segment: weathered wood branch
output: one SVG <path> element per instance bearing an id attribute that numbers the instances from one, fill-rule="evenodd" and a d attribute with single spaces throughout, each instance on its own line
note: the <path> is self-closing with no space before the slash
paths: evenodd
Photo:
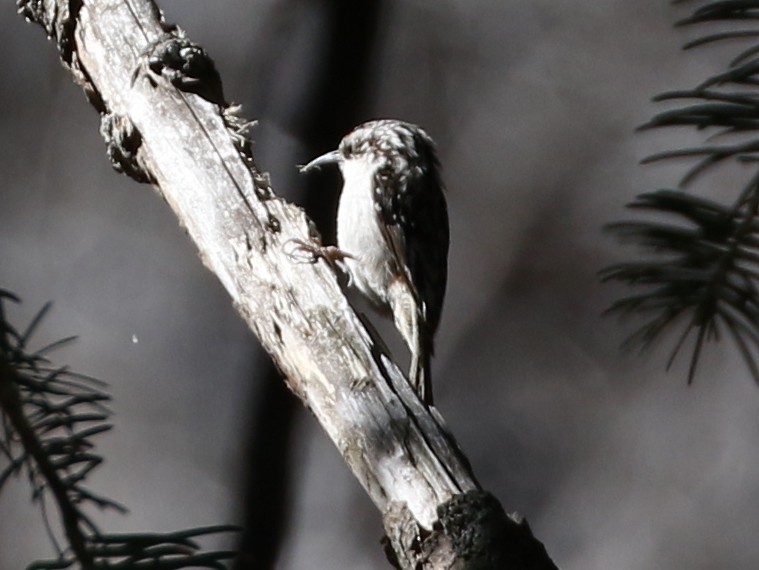
<path id="1" fill-rule="evenodd" d="M 274 196 L 267 177 L 256 169 L 241 116 L 224 102 L 219 77 L 207 56 L 178 30 L 162 23 L 159 11 L 150 0 L 20 0 L 22 15 L 42 25 L 57 43 L 63 60 L 102 116 L 102 129 L 114 167 L 138 180 L 153 182 L 198 248 L 203 263 L 218 276 L 238 310 L 285 375 L 289 387 L 315 415 L 377 507 L 383 512 L 391 562 L 401 568 L 556 568 L 524 521 L 506 516 L 497 501 L 479 487 L 465 459 L 436 410 L 423 406 L 376 336 L 367 329 L 346 300 L 329 265 L 299 261 L 292 255 L 294 240 L 313 241 L 316 233 L 302 209 Z"/>

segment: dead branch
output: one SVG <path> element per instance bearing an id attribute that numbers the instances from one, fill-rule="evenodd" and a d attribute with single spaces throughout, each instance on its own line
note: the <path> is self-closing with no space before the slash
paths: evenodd
<path id="1" fill-rule="evenodd" d="M 525 522 L 505 515 L 499 503 L 479 486 L 437 411 L 423 406 L 378 339 L 370 333 L 347 302 L 330 267 L 323 262 L 309 263 L 292 257 L 293 242 L 314 240 L 316 233 L 302 209 L 274 196 L 267 177 L 255 167 L 243 118 L 223 100 L 220 80 L 210 59 L 178 29 L 163 24 L 159 11 L 150 0 L 21 0 L 22 15 L 40 24 L 57 44 L 63 60 L 100 114 L 109 155 L 115 167 L 138 180 L 153 182 L 196 245 L 203 263 L 217 275 L 240 313 L 286 377 L 289 387 L 312 411 L 384 517 L 391 562 L 400 568 L 556 568 Z"/>

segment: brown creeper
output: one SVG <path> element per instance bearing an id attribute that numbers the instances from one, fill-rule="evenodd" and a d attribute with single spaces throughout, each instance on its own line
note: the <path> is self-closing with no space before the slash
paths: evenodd
<path id="1" fill-rule="evenodd" d="M 431 138 L 418 126 L 394 120 L 378 120 L 362 124 L 342 139 L 338 149 L 315 159 L 303 167 L 303 171 L 329 163 L 338 163 L 344 180 L 337 216 L 338 256 L 346 267 L 350 281 L 381 311 L 391 311 L 397 328 L 411 351 L 410 382 L 423 402 L 432 405 L 430 358 L 433 352 L 433 338 L 439 324 L 446 287 L 449 228 L 447 210 L 435 147 Z"/>

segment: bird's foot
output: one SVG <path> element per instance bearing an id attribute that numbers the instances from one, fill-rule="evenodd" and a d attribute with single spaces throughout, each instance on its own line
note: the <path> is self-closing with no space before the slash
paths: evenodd
<path id="1" fill-rule="evenodd" d="M 335 246 L 325 246 L 312 242 L 308 242 L 298 239 L 292 239 L 287 242 L 288 249 L 287 255 L 292 259 L 300 263 L 316 263 L 319 259 L 323 259 L 334 269 L 339 269 L 344 272 L 348 273 L 344 260 L 354 257 Z"/>

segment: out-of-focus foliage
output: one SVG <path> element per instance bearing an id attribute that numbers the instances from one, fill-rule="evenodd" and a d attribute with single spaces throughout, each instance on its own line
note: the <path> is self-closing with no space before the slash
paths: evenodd
<path id="1" fill-rule="evenodd" d="M 52 364 L 45 355 L 72 339 L 67 338 L 35 351 L 29 350 L 29 341 L 50 307 L 46 305 L 23 332 L 17 331 L 6 319 L 4 302 L 19 302 L 13 293 L 0 290 L 0 402 L 2 429 L 0 436 L 0 455 L 8 465 L 0 465 L 0 490 L 10 477 L 25 474 L 32 490 L 32 501 L 40 505 L 49 535 L 59 553 L 57 559 L 32 563 L 29 568 L 68 568 L 72 567 L 114 569 L 225 568 L 223 561 L 234 558 L 235 553 L 226 551 L 203 552 L 194 539 L 213 534 L 232 531 L 235 527 L 225 526 L 205 527 L 170 533 L 107 534 L 101 531 L 85 511 L 86 507 L 113 508 L 125 513 L 125 508 L 111 499 L 98 495 L 85 486 L 87 476 L 104 460 L 95 450 L 93 438 L 111 429 L 107 404 L 110 399 L 102 382 Z M 56 537 L 47 507 L 50 501 L 56 506 L 65 535 L 66 546 Z"/>
<path id="2" fill-rule="evenodd" d="M 706 341 L 719 339 L 726 333 L 735 341 L 755 380 L 759 383 L 759 297 L 756 290 L 759 273 L 759 176 L 757 172 L 731 203 L 724 204 L 691 195 L 679 190 L 662 190 L 641 195 L 628 207 L 649 212 L 651 221 L 630 221 L 612 224 L 608 228 L 622 238 L 636 243 L 647 254 L 646 258 L 612 266 L 602 271 L 602 279 L 625 282 L 640 291 L 620 299 L 607 311 L 624 316 L 636 315 L 646 318 L 644 323 L 625 343 L 646 348 L 664 332 L 679 329 L 677 342 L 669 361 L 669 365 L 689 338 L 695 337 L 687 380 L 692 382 L 698 360 Z M 740 52 L 729 64 L 727 69 L 706 80 L 694 89 L 669 92 L 656 97 L 656 101 L 683 100 L 683 106 L 659 114 L 643 127 L 691 126 L 708 132 L 704 145 L 660 153 L 647 158 L 644 162 L 686 157 L 699 159 L 680 180 L 683 187 L 707 170 L 728 160 L 751 164 L 759 160 L 759 42 L 755 42 Z M 682 26 L 722 21 L 729 28 L 686 44 L 687 49 L 716 42 L 759 38 L 759 0 L 704 2 L 688 17 L 677 23 Z"/>

